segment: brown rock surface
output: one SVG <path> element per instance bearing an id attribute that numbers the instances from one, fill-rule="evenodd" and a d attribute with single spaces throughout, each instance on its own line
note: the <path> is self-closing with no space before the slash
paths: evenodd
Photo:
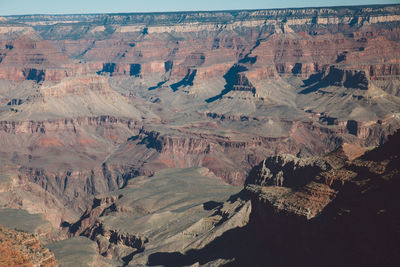
<path id="1" fill-rule="evenodd" d="M 122 150 L 106 143 L 120 135 L 117 131 L 95 138 L 87 125 L 77 131 L 90 131 L 71 140 L 60 132 L 33 134 L 22 146 L 30 148 L 30 152 L 11 145 L 19 139 L 20 133 L 14 132 L 0 138 L 9 148 L 3 149 L 3 153 L 15 153 L 18 158 L 32 157 L 29 164 L 24 160 L 19 164 L 34 170 L 43 168 L 35 156 L 42 156 L 50 150 L 59 151 L 82 144 L 86 148 L 72 151 L 87 160 L 88 165 L 59 158 L 52 165 L 72 172 L 97 173 L 103 163 L 127 170 L 126 177 L 150 173 L 165 167 L 181 167 L 204 166 L 229 183 L 243 184 L 248 171 L 265 156 L 288 153 L 308 156 L 333 150 L 344 142 L 364 146 L 376 145 L 400 125 L 397 114 L 400 104 L 397 94 L 399 37 L 397 5 L 368 8 L 318 9 L 243 11 L 189 14 L 182 17 L 174 13 L 155 16 L 151 14 L 101 15 L 75 15 L 44 18 L 40 16 L 12 17 L 2 23 L 5 28 L 16 20 L 33 29 L 29 32 L 2 36 L 0 75 L 4 80 L 2 85 L 0 119 L 3 125 L 11 123 L 6 132 L 22 123 L 44 124 L 48 128 L 59 127 L 59 120 L 88 120 L 92 117 L 111 116 L 119 120 L 133 120 L 143 128 L 140 134 L 132 133 L 137 142 L 119 140 Z M 92 153 L 99 145 L 109 152 L 105 156 Z"/>
<path id="2" fill-rule="evenodd" d="M 251 222 L 257 231 L 263 231 L 263 242 L 274 243 L 276 251 L 285 248 L 286 251 L 295 248 L 304 247 L 293 253 L 293 257 L 298 257 L 298 264 L 318 264 L 324 262 L 327 256 L 332 253 L 343 255 L 330 263 L 332 266 L 341 265 L 349 266 L 360 265 L 372 266 L 379 264 L 394 266 L 398 263 L 398 247 L 396 243 L 399 237 L 395 225 L 399 222 L 398 209 L 396 204 L 399 174 L 399 154 L 397 148 L 399 144 L 400 135 L 398 131 L 390 140 L 381 147 L 368 152 L 363 156 L 352 161 L 348 161 L 340 168 L 322 172 L 315 176 L 314 181 L 300 188 L 294 189 L 278 187 L 266 187 L 249 184 L 247 190 L 252 194 L 252 213 Z M 266 227 L 274 229 L 274 225 L 281 228 L 276 232 L 262 229 Z M 290 265 L 291 260 L 284 261 L 279 264 Z"/>
<path id="3" fill-rule="evenodd" d="M 233 185 L 243 185 L 252 169 L 246 184 L 255 208 L 261 210 L 260 222 L 267 219 L 264 214 L 276 215 L 272 228 L 279 228 L 282 223 L 289 237 L 299 228 L 308 230 L 308 222 L 321 215 L 340 196 L 342 188 L 353 183 L 358 170 L 371 167 L 347 162 L 361 155 L 366 148 L 383 144 L 400 126 L 400 5 L 378 6 L 286 9 L 248 11 L 188 12 L 150 14 L 41 15 L 10 16 L 0 22 L 0 204 L 2 208 L 16 208 L 43 215 L 55 228 L 63 229 L 60 238 L 64 238 L 66 229 L 85 211 L 75 232 L 83 233 L 97 242 L 102 255 L 110 255 L 124 263 L 129 262 L 141 248 L 145 239 L 134 231 L 122 231 L 116 227 L 106 228 L 99 219 L 113 213 L 116 217 L 133 211 L 120 203 L 124 198 L 96 199 L 93 208 L 93 196 L 128 189 L 139 175 L 150 176 L 163 169 L 205 167 L 222 180 Z M 228 254 L 224 260 L 212 253 L 214 244 L 227 240 L 211 235 L 194 241 L 216 264 L 231 260 Z M 205 217 L 189 231 L 194 234 L 221 221 L 225 213 L 220 209 L 214 217 Z M 230 217 L 234 212 L 234 201 L 226 206 Z M 146 251 L 140 261 L 144 263 L 150 254 Z M 285 224 L 285 216 L 293 217 L 293 222 Z M 184 258 L 194 252 L 180 250 Z M 320 158 L 313 156 L 335 151 Z M 97 231 L 104 231 L 103 238 L 97 235 Z M 130 248 L 126 243 L 137 244 Z M 135 211 L 142 216 L 143 210 Z"/>
<path id="4" fill-rule="evenodd" d="M 161 251 L 170 252 L 177 250 L 182 251 L 203 247 L 229 229 L 244 226 L 247 222 L 250 209 L 249 203 L 237 196 L 224 203 L 231 195 L 240 191 L 240 187 L 233 187 L 222 182 L 205 168 L 189 168 L 185 169 L 171 169 L 160 171 L 149 177 L 139 177 L 131 180 L 125 188 L 111 193 L 96 196 L 92 205 L 75 224 L 71 225 L 70 230 L 72 235 L 80 234 L 89 238 L 97 243 L 100 254 L 105 257 L 116 260 L 122 263 L 135 265 L 146 264 L 150 254 Z"/>
<path id="5" fill-rule="evenodd" d="M 53 253 L 42 245 L 36 236 L 24 232 L 12 230 L 6 228 L 0 225 L 0 266 L 35 266 L 52 267 L 58 266 L 57 261 Z"/>
<path id="6" fill-rule="evenodd" d="M 240 193 L 246 198 L 246 193 L 251 203 L 251 210 L 249 223 L 243 227 L 231 229 L 201 248 L 183 252 L 159 252 L 150 255 L 148 264 L 152 266 L 163 265 L 200 265 L 227 264 L 231 266 L 263 266 L 267 264 L 273 266 L 376 266 L 382 264 L 386 266 L 397 266 L 400 261 L 398 241 L 400 237 L 398 231 L 399 219 L 398 193 L 400 173 L 399 151 L 400 133 L 399 130 L 387 143 L 366 153 L 361 157 L 349 162 L 341 149 L 320 157 L 318 161 L 323 161 L 332 168 L 326 172 L 316 165 L 316 159 L 299 160 L 298 158 L 285 156 L 270 158 L 263 162 L 250 173 L 245 190 Z M 297 179 L 303 181 L 305 177 L 292 175 L 293 173 L 304 174 L 304 166 L 309 167 L 307 183 L 287 186 L 265 185 L 266 177 L 276 177 L 273 171 L 278 164 L 283 164 L 284 173 L 283 178 Z M 269 175 L 266 176 L 266 169 L 270 170 Z M 309 170 L 315 170 L 314 174 Z"/>

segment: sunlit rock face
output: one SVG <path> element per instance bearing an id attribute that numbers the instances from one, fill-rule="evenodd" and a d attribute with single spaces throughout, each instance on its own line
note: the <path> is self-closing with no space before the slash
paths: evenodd
<path id="1" fill-rule="evenodd" d="M 315 8 L 243 11 L 185 12 L 150 14 L 50 15 L 10 16 L 0 21 L 0 206 L 25 209 L 32 213 L 42 213 L 54 228 L 63 228 L 63 238 L 85 210 L 91 220 L 80 218 L 85 227 L 74 233 L 82 233 L 100 244 L 103 252 L 127 263 L 126 254 L 105 247 L 103 238 L 95 233 L 101 226 L 93 196 L 125 188 L 138 176 L 151 176 L 164 169 L 201 167 L 230 185 L 244 186 L 253 167 L 264 169 L 263 176 L 253 177 L 260 186 L 278 186 L 281 193 L 306 185 L 315 178 L 314 173 L 332 170 L 331 163 L 310 161 L 310 157 L 332 151 L 343 145 L 344 150 L 356 157 L 366 148 L 382 144 L 400 125 L 400 7 L 396 5 L 361 7 Z M 302 218 L 307 218 L 320 212 L 336 194 L 329 186 L 313 184 L 303 189 L 309 193 L 297 195 L 299 199 L 315 193 L 317 205 L 307 210 L 297 207 L 297 198 L 292 209 Z M 135 249 L 141 249 L 146 238 L 108 230 L 103 235 L 116 235 L 116 240 L 134 245 Z M 308 176 L 301 180 L 295 180 L 291 172 Z M 107 206 L 110 213 L 121 213 Z"/>

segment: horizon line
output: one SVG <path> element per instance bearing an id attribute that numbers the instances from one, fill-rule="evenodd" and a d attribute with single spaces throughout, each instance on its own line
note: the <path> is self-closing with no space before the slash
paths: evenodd
<path id="1" fill-rule="evenodd" d="M 218 10 L 220 9 L 210 10 L 189 10 L 191 11 L 186 10 L 168 11 L 159 11 L 127 12 L 114 12 L 106 13 L 108 12 L 90 13 L 42 13 L 28 14 L 24 14 L 4 15 L 0 14 L 0 17 L 11 17 L 34 16 L 65 16 L 94 15 L 92 16 L 99 15 L 127 15 L 158 14 L 163 14 L 167 13 L 171 14 L 178 13 L 204 13 L 209 12 L 213 13 L 218 12 L 223 12 L 246 11 L 252 11 L 273 10 L 296 9 L 310 9 L 331 8 L 335 8 L 358 7 L 365 7 L 388 6 L 400 6 L 400 2 L 399 4 L 392 3 L 394 4 L 378 4 L 356 5 L 349 5 L 327 6 L 317 6 L 293 7 L 271 8 L 249 9 L 228 9 L 224 10 L 224 9 Z"/>

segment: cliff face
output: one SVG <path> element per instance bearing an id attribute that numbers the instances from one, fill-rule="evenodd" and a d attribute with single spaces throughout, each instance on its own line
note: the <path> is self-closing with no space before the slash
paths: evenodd
<path id="1" fill-rule="evenodd" d="M 52 120 L 40 122 L 2 122 L 0 128 L 0 135 L 4 144 L 2 154 L 3 165 L 0 170 L 0 174 L 10 178 L 4 184 L 5 189 L 1 192 L 5 195 L 2 205 L 19 206 L 37 212 L 45 213 L 56 228 L 60 226 L 61 220 L 70 220 L 75 218 L 61 207 L 65 205 L 70 209 L 80 212 L 86 209 L 91 197 L 95 194 L 111 191 L 122 187 L 131 176 L 127 166 L 102 164 L 112 149 L 115 149 L 129 137 L 138 132 L 141 126 L 136 121 L 129 119 L 122 119 L 109 116 L 102 116 L 98 117 Z M 33 196 L 28 197 L 25 201 L 20 201 L 16 195 L 9 195 L 7 191 L 19 190 L 24 187 L 34 195 L 43 196 L 56 202 L 55 206 L 62 211 L 56 211 L 50 204 L 34 208 L 35 203 L 27 204 Z M 18 150 L 18 154 L 8 152 Z"/>
<path id="2" fill-rule="evenodd" d="M 277 164 L 282 165 L 276 161 L 267 160 L 249 176 L 248 183 L 246 190 L 251 194 L 252 210 L 250 218 L 250 228 L 259 233 L 260 241 L 271 245 L 265 245 L 274 253 L 278 253 L 276 260 L 280 265 L 290 265 L 296 262 L 301 265 L 313 265 L 326 264 L 326 260 L 329 255 L 342 255 L 330 260 L 329 266 L 343 265 L 348 266 L 360 265 L 373 266 L 380 264 L 395 266 L 399 261 L 396 242 L 400 239 L 395 225 L 399 223 L 398 208 L 396 204 L 399 176 L 399 154 L 396 148 L 399 144 L 400 135 L 398 131 L 381 147 L 368 152 L 358 159 L 348 162 L 343 152 L 338 151 L 318 159 L 326 164 L 334 162 L 330 170 L 319 168 L 314 160 L 307 166 L 316 173 L 294 177 L 300 183 L 306 177 L 310 180 L 304 185 L 293 187 L 285 183 L 278 187 L 265 185 L 264 179 L 266 170 L 273 170 Z M 288 173 L 283 172 L 282 176 L 283 182 L 290 178 L 292 174 L 301 172 L 304 168 L 298 168 L 298 159 L 291 159 L 289 164 L 283 164 L 283 169 L 292 168 Z M 290 251 L 291 257 L 280 258 L 282 251 Z"/>
<path id="3" fill-rule="evenodd" d="M 363 69 L 374 79 L 382 79 L 386 76 L 399 75 L 399 60 L 397 56 L 399 32 L 396 25 L 400 19 L 397 6 L 373 6 L 365 7 L 240 11 L 151 14 L 77 15 L 69 20 L 67 16 L 22 16 L 8 17 L 6 22 L 2 22 L 2 60 L 1 77 L 15 80 L 30 79 L 38 81 L 46 80 L 59 80 L 68 76 L 91 72 L 97 72 L 103 74 L 139 77 L 160 76 L 169 72 L 176 79 L 183 78 L 189 70 L 197 72 L 194 77 L 207 75 L 207 78 L 222 76 L 236 62 L 246 65 L 250 65 L 252 69 L 262 72 L 262 76 L 271 76 L 276 77 L 283 74 L 293 74 L 306 76 L 316 72 L 326 66 L 337 64 L 356 69 Z M 21 31 L 15 26 L 10 26 L 17 20 Z M 38 71 L 43 78 L 38 79 Z M 391 27 L 379 27 L 384 24 Z"/>
<path id="4" fill-rule="evenodd" d="M 363 147 L 381 145 L 400 125 L 400 29 L 400 5 L 378 6 L 240 11 L 159 13 L 155 14 L 127 14 L 10 16 L 0 22 L 0 174 L 6 173 L 0 196 L 2 207 L 16 207 L 43 214 L 56 227 L 76 221 L 77 215 L 90 208 L 93 196 L 124 188 L 131 179 L 141 175 L 151 175 L 165 168 L 205 167 L 222 180 L 233 185 L 283 186 L 278 193 L 284 196 L 295 190 L 295 199 L 276 206 L 288 205 L 305 219 L 318 213 L 338 194 L 331 184 L 340 184 L 333 173 L 325 184 L 316 179 L 320 172 L 330 173 L 340 168 L 328 160 L 303 159 L 334 150 L 342 145 L 356 152 Z M 270 191 L 254 187 L 254 192 L 269 199 L 274 197 Z M 246 182 L 249 173 L 256 165 L 261 176 L 250 175 L 254 180 Z M 117 243 L 133 239 L 116 234 Z M 87 230 L 87 236 L 93 238 L 97 226 Z M 92 224 L 98 213 L 85 220 Z M 27 196 L 38 200 L 36 205 Z M 299 182 L 295 176 L 306 177 Z M 315 200 L 317 204 L 303 207 Z M 279 154 L 291 154 L 297 157 L 283 156 Z M 13 179 L 7 174 L 11 168 Z M 44 195 L 47 201 L 39 201 Z"/>
<path id="5" fill-rule="evenodd" d="M 249 203 L 238 197 L 232 197 L 226 202 L 230 195 L 239 192 L 241 187 L 233 187 L 222 182 L 205 168 L 188 168 L 184 169 L 172 169 L 160 171 L 149 177 L 139 177 L 130 181 L 124 189 L 96 196 L 92 204 L 77 222 L 69 226 L 70 235 L 83 235 L 96 242 L 100 255 L 120 262 L 124 264 L 147 264 L 149 255 L 158 251 L 169 251 L 194 249 L 202 247 L 216 238 L 224 232 L 235 227 L 241 227 L 247 223 L 250 209 Z"/>
<path id="6" fill-rule="evenodd" d="M 246 186 L 241 193 L 231 197 L 227 203 L 233 199 L 241 198 L 250 204 L 251 210 L 248 223 L 225 232 L 202 247 L 189 250 L 178 250 L 174 252 L 155 252 L 148 257 L 149 266 L 166 265 L 221 265 L 229 262 L 228 266 L 269 266 L 376 266 L 382 264 L 389 266 L 397 266 L 400 261 L 398 251 L 399 232 L 397 231 L 399 222 L 398 192 L 400 175 L 399 163 L 400 155 L 398 150 L 400 135 L 399 130 L 382 146 L 369 151 L 358 149 L 360 157 L 350 160 L 355 154 L 349 153 L 348 145 L 330 153 L 311 158 L 301 159 L 288 155 L 267 158 L 252 170 L 246 181 Z M 229 225 L 230 218 L 225 223 Z"/>

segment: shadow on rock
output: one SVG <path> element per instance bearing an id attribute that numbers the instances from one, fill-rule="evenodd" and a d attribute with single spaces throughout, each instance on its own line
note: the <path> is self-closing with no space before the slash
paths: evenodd
<path id="1" fill-rule="evenodd" d="M 236 228 L 228 231 L 201 249 L 195 250 L 190 250 L 184 254 L 179 252 L 163 253 L 159 252 L 150 255 L 148 259 L 148 265 L 153 266 L 161 265 L 164 266 L 186 266 L 194 264 L 198 262 L 202 265 L 219 259 L 231 261 L 224 266 L 264 266 L 266 263 L 262 264 L 263 260 L 267 255 L 265 251 L 260 256 L 260 248 L 263 248 L 262 244 L 257 244 L 256 238 L 253 238 L 252 231 L 249 231 L 247 226 L 242 228 Z"/>

